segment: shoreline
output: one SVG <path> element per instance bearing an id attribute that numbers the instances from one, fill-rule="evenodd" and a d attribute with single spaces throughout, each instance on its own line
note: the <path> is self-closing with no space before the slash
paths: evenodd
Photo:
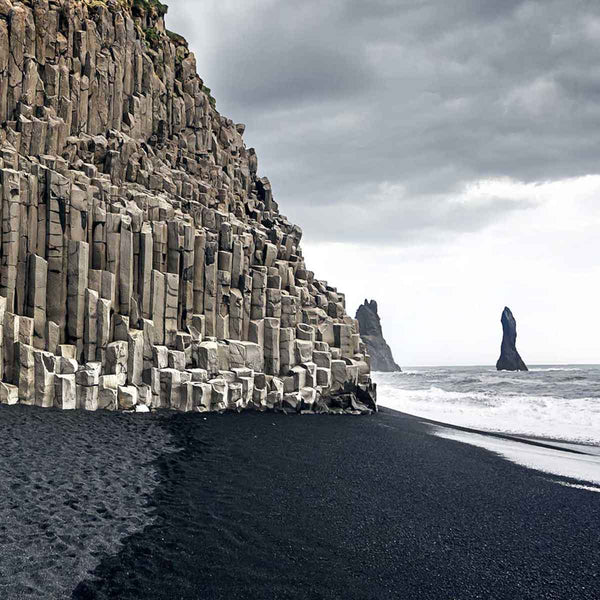
<path id="1" fill-rule="evenodd" d="M 572 441 L 516 435 L 462 426 L 428 419 L 386 407 L 385 410 L 399 413 L 406 417 L 411 417 L 434 428 L 431 434 L 485 449 L 512 463 L 544 474 L 576 481 L 591 491 L 600 493 L 600 485 L 600 445 L 577 443 Z"/>
<path id="2" fill-rule="evenodd" d="M 273 414 L 189 414 L 137 415 L 68 413 L 1 407 L 0 429 L 11 436 L 0 436 L 0 485 L 12 500 L 0 505 L 0 521 L 9 527 L 0 538 L 3 560 L 0 594 L 3 598 L 94 599 L 304 598 L 365 600 L 394 597 L 428 599 L 514 598 L 593 599 L 600 558 L 593 522 L 600 520 L 600 506 L 595 493 L 554 483 L 557 478 L 523 468 L 480 448 L 435 436 L 430 425 L 388 408 L 373 416 L 304 416 Z M 112 483 L 112 498 L 106 497 L 98 480 Z M 41 479 L 63 484 L 34 491 Z M 36 561 L 18 561 L 32 551 L 31 540 L 35 540 Z M 114 510 L 115 503 L 135 511 L 129 516 Z M 29 480 L 28 489 L 11 487 Z M 150 472 L 152 485 L 144 485 Z"/>
<path id="3" fill-rule="evenodd" d="M 555 450 L 587 455 L 588 453 L 577 448 L 591 448 L 600 449 L 600 445 L 590 443 L 576 442 L 566 439 L 539 437 L 528 435 L 513 434 L 458 425 L 446 422 L 438 421 L 391 408 L 386 407 L 379 407 L 380 412 L 383 409 L 398 413 L 404 416 L 414 418 L 425 423 L 450 429 L 454 429 L 468 433 L 489 436 L 530 445 L 542 447 Z"/>

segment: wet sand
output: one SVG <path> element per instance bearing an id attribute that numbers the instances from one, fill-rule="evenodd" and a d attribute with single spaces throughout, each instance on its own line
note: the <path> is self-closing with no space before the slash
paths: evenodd
<path id="1" fill-rule="evenodd" d="M 425 599 L 598 599 L 600 496 L 588 490 L 557 485 L 559 478 L 517 466 L 482 448 L 435 436 L 433 425 L 386 409 L 373 417 L 256 415 L 122 415 L 43 412 L 21 407 L 0 407 L 0 598 L 231 599 L 235 598 L 362 599 L 388 598 Z"/>

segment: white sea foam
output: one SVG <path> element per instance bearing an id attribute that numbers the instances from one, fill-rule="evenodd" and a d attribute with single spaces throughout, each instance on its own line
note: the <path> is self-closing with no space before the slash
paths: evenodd
<path id="1" fill-rule="evenodd" d="M 405 389 L 388 377 L 379 381 L 378 394 L 379 403 L 383 406 L 436 421 L 483 430 L 554 439 L 570 440 L 578 443 L 600 444 L 600 397 L 564 398 L 559 396 L 516 393 L 504 394 L 492 388 L 488 391 L 452 391 L 443 389 L 437 385 L 431 385 L 425 389 Z M 498 383 L 506 383 L 505 379 Z"/>
<path id="2" fill-rule="evenodd" d="M 599 493 L 600 493 L 600 487 L 595 487 L 583 485 L 573 484 L 568 483 L 561 481 L 556 481 L 556 483 L 565 487 L 568 487 L 576 489 L 580 489 L 592 492 Z"/>
<path id="3" fill-rule="evenodd" d="M 529 372 L 549 372 L 578 371 L 582 371 L 581 367 L 559 367 L 537 368 L 533 367 L 529 369 Z"/>
<path id="4" fill-rule="evenodd" d="M 587 455 L 571 453 L 544 447 L 535 446 L 517 441 L 496 438 L 489 436 L 452 430 L 444 427 L 440 427 L 435 429 L 437 436 L 481 447 L 497 453 L 511 461 L 526 467 L 547 473 L 580 480 L 592 484 L 600 485 L 600 457 L 596 455 Z M 600 492 L 600 488 L 588 486 L 580 486 L 559 481 L 558 483 L 572 487 L 577 487 L 591 491 Z"/>

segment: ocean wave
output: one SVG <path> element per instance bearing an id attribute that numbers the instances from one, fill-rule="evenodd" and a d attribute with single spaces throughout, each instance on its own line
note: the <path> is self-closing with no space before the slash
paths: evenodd
<path id="1" fill-rule="evenodd" d="M 574 371 L 582 371 L 583 369 L 579 367 L 553 367 L 541 368 L 543 367 L 537 368 L 534 367 L 529 369 L 529 372 L 535 373 L 536 372 L 554 372 L 567 371 L 565 372 Z"/>
<path id="2" fill-rule="evenodd" d="M 455 385 L 476 384 L 482 383 L 482 379 L 481 378 L 471 377 L 465 377 L 467 378 L 456 379 L 452 380 Z"/>
<path id="3" fill-rule="evenodd" d="M 409 390 L 390 384 L 380 383 L 378 390 L 379 403 L 383 406 L 436 421 L 483 430 L 554 439 L 559 439 L 587 443 L 600 444 L 600 399 L 595 397 L 569 398 L 549 395 L 517 393 L 505 394 L 491 390 L 466 392 L 445 390 L 435 385 L 425 389 Z"/>
<path id="4" fill-rule="evenodd" d="M 520 378 L 513 378 L 504 376 L 504 377 L 496 375 L 485 375 L 481 378 L 481 382 L 485 384 L 508 384 L 506 383 L 522 385 L 524 380 Z"/>

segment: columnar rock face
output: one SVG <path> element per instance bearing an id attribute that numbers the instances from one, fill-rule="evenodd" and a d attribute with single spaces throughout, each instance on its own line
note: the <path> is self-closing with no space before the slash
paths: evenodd
<path id="1" fill-rule="evenodd" d="M 501 348 L 501 355 L 497 363 L 497 370 L 520 371 L 528 371 L 527 367 L 516 349 L 516 340 L 517 336 L 516 327 L 516 321 L 510 309 L 505 306 L 501 319 L 503 331 L 503 338 Z"/>
<path id="2" fill-rule="evenodd" d="M 258 176 L 257 155 L 243 143 L 244 126 L 222 117 L 196 70 L 195 59 L 183 38 L 164 29 L 165 7 L 155 0 L 0 0 L 0 315 L 0 402 L 86 410 L 170 408 L 185 411 L 267 409 L 326 412 L 368 412 L 376 408 L 366 347 L 361 341 L 357 322 L 346 314 L 344 295 L 306 269 L 300 246 L 301 230 L 280 213 L 267 178 Z"/>
<path id="3" fill-rule="evenodd" d="M 402 370 L 395 362 L 391 350 L 383 336 L 380 318 L 378 314 L 378 306 L 376 301 L 372 300 L 371 301 L 365 300 L 364 304 L 359 307 L 356 314 L 356 318 L 359 324 L 361 337 L 366 345 L 367 351 L 370 358 L 370 366 L 374 371 L 389 372 L 398 372 Z"/>

